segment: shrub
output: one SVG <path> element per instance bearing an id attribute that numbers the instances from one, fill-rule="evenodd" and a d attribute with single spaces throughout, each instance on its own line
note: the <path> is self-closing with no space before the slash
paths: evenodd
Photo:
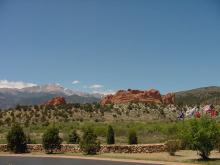
<path id="1" fill-rule="evenodd" d="M 168 140 L 165 145 L 166 145 L 167 150 L 170 155 L 173 156 L 174 156 L 177 151 L 180 150 L 181 146 L 181 141 L 179 140 Z"/>
<path id="2" fill-rule="evenodd" d="M 69 143 L 74 144 L 79 144 L 80 138 L 75 129 L 69 134 Z"/>
<path id="3" fill-rule="evenodd" d="M 111 125 L 108 126 L 107 135 L 107 144 L 115 144 L 115 138 L 114 131 Z"/>
<path id="4" fill-rule="evenodd" d="M 128 144 L 132 144 L 130 145 L 134 144 L 138 144 L 138 139 L 136 133 L 136 131 L 134 130 L 130 130 L 129 133 L 128 140 Z"/>
<path id="5" fill-rule="evenodd" d="M 27 148 L 26 137 L 22 128 L 22 127 L 19 126 L 21 125 L 16 124 L 14 125 L 13 125 L 11 129 L 8 133 L 7 138 L 7 145 L 9 150 L 15 153 L 23 153 L 27 151 Z"/>
<path id="6" fill-rule="evenodd" d="M 93 155 L 97 153 L 98 152 L 100 148 L 100 144 L 97 140 L 97 136 L 94 132 L 92 128 L 89 127 L 85 129 L 84 132 L 82 139 L 80 142 L 80 148 L 85 154 L 89 155 Z"/>
<path id="7" fill-rule="evenodd" d="M 220 136 L 220 132 L 216 122 L 215 120 L 210 118 L 211 117 L 204 116 L 200 119 L 194 119 L 187 125 L 185 127 L 182 131 L 181 136 L 182 137 L 184 142 L 188 145 L 189 148 L 197 151 L 197 152 L 201 157 L 204 160 L 208 159 L 211 151 L 213 150 L 218 141 L 218 137 Z"/>
<path id="8" fill-rule="evenodd" d="M 219 141 L 216 145 L 216 151 L 217 149 L 220 154 L 220 144 Z"/>
<path id="9" fill-rule="evenodd" d="M 59 136 L 59 129 L 58 129 L 54 127 L 49 127 L 43 135 L 42 139 L 43 141 L 43 146 L 46 152 L 49 153 L 53 153 L 54 150 L 57 150 L 61 149 L 61 144 L 62 140 Z"/>
<path id="10" fill-rule="evenodd" d="M 27 144 L 36 144 L 36 141 L 30 138 L 30 137 L 29 133 L 27 136 L 26 134 L 26 140 Z"/>

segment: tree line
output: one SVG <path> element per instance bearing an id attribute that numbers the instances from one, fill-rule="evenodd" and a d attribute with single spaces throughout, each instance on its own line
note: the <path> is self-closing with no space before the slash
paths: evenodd
<path id="1" fill-rule="evenodd" d="M 81 151 L 82 151 L 86 154 L 95 154 L 99 151 L 100 147 L 100 141 L 98 141 L 97 136 L 92 128 L 93 127 L 88 127 L 83 130 L 83 134 L 81 138 L 75 129 L 71 130 L 73 131 L 69 134 L 69 143 L 72 144 L 79 144 Z M 27 152 L 27 144 L 32 142 L 31 141 L 30 137 L 25 134 L 22 127 L 18 124 L 14 124 L 11 128 L 7 135 L 7 146 L 9 150 L 15 153 L 23 153 Z M 62 139 L 59 135 L 59 129 L 57 128 L 53 125 L 54 126 L 49 126 L 42 136 L 42 143 L 44 150 L 45 148 L 46 153 L 53 153 L 53 152 L 61 149 Z M 110 145 L 116 144 L 115 143 L 115 135 L 114 130 L 110 124 L 108 127 L 106 138 L 106 143 Z M 137 144 L 138 142 L 136 131 L 132 130 L 129 132 L 128 139 L 128 144 Z"/>

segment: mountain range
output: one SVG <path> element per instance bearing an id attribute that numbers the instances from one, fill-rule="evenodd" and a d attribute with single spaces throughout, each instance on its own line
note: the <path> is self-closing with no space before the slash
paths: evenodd
<path id="1" fill-rule="evenodd" d="M 89 103 L 96 102 L 100 101 L 100 100 L 102 96 L 101 94 L 92 94 L 76 91 L 69 89 L 63 87 L 58 84 L 48 84 L 46 85 L 37 86 L 22 88 L 23 89 L 7 88 L 0 88 L 0 109 L 3 109 L 12 108 L 19 104 L 20 105 L 33 105 L 42 104 L 49 100 L 50 99 L 57 96 L 61 96 L 65 97 L 66 101 L 70 103 Z"/>
<path id="2" fill-rule="evenodd" d="M 43 104 L 54 97 L 61 96 L 65 98 L 68 103 L 88 103 L 99 102 L 104 95 L 98 93 L 94 94 L 71 90 L 63 87 L 58 84 L 48 84 L 46 85 L 42 85 L 24 88 L 20 89 L 4 88 L 0 88 L 0 109 L 5 109 L 12 108 L 19 104 L 20 105 L 32 105 Z M 175 103 L 178 104 L 188 105 L 209 104 L 216 104 L 220 105 L 220 87 L 216 86 L 212 86 L 208 87 L 205 87 L 189 90 L 177 92 L 174 92 L 175 96 Z"/>

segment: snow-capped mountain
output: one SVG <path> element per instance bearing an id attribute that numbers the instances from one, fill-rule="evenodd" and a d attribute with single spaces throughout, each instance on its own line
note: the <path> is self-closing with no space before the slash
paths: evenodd
<path id="1" fill-rule="evenodd" d="M 87 93 L 76 91 L 70 90 L 72 89 L 65 88 L 58 84 L 47 84 L 45 85 L 41 85 L 23 88 L 22 89 L 8 88 L 0 88 L 0 108 L 3 109 L 13 107 L 17 105 L 18 104 L 24 105 L 41 104 L 45 102 L 53 97 L 58 96 L 62 96 L 66 98 L 68 102 L 73 103 L 83 103 L 96 102 L 100 100 L 101 96 L 102 95 L 95 95 Z"/>

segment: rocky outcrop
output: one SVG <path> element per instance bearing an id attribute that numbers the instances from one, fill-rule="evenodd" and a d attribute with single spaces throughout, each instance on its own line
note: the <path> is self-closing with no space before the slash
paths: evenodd
<path id="1" fill-rule="evenodd" d="M 162 101 L 164 104 L 168 104 L 172 103 L 172 105 L 175 101 L 175 94 L 173 93 L 169 93 L 163 96 L 162 97 Z"/>
<path id="2" fill-rule="evenodd" d="M 162 152 L 166 151 L 166 147 L 165 144 L 161 143 L 163 144 L 148 144 L 130 145 L 101 145 L 100 152 L 101 153 L 147 153 Z M 67 153 L 65 152 L 73 153 L 77 153 L 81 152 L 79 146 L 80 145 L 70 144 L 62 144 L 61 146 L 61 150 L 54 151 L 56 152 Z M 27 144 L 28 152 L 45 152 L 42 145 L 40 144 Z M 8 152 L 6 144 L 0 144 L 0 152 Z"/>
<path id="3" fill-rule="evenodd" d="M 153 89 L 144 91 L 138 90 L 134 90 L 128 89 L 127 91 L 123 90 L 119 90 L 116 94 L 112 95 L 108 95 L 104 97 L 101 101 L 102 106 L 103 105 L 113 103 L 113 104 L 117 104 L 133 102 L 154 103 L 160 103 L 169 104 L 173 104 L 175 100 L 175 95 L 171 93 L 170 93 L 166 95 L 162 96 L 158 90 Z"/>
<path id="4" fill-rule="evenodd" d="M 62 105 L 66 104 L 65 98 L 63 97 L 56 97 L 54 98 L 53 98 L 45 103 L 45 105 L 54 105 L 52 106 L 57 105 Z"/>

